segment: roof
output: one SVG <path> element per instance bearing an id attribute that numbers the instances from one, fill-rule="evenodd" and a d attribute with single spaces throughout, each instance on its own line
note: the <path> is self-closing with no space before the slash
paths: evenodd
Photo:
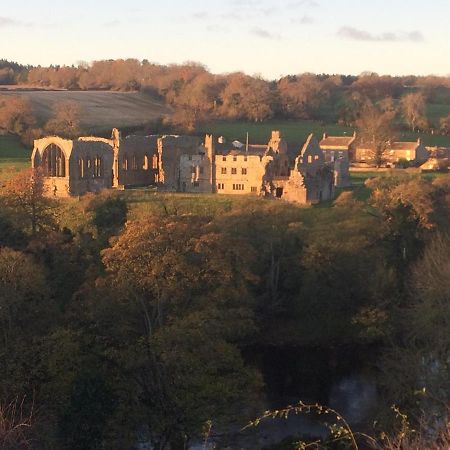
<path id="1" fill-rule="evenodd" d="M 416 141 L 412 142 L 394 142 L 390 144 L 389 149 L 390 150 L 416 150 L 420 144 Z"/>
<path id="2" fill-rule="evenodd" d="M 215 150 L 216 154 L 225 156 L 230 155 L 236 156 L 241 155 L 264 156 L 267 150 L 267 145 L 249 145 L 247 150 L 246 146 L 239 148 L 234 147 L 232 144 L 216 144 Z"/>
<path id="3" fill-rule="evenodd" d="M 310 134 L 307 139 L 303 146 L 299 156 L 303 157 L 303 156 L 305 153 L 309 148 L 311 146 L 315 144 L 317 144 L 317 140 L 314 136 L 313 134 Z"/>
<path id="4" fill-rule="evenodd" d="M 323 138 L 319 144 L 322 149 L 331 149 L 348 150 L 349 146 L 355 141 L 355 136 L 342 136 L 344 137 L 336 136 L 328 136 Z"/>

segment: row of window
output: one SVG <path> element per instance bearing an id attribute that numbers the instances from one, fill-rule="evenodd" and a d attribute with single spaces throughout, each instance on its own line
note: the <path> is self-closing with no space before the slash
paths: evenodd
<path id="1" fill-rule="evenodd" d="M 227 157 L 226 156 L 222 156 L 222 161 L 227 161 Z M 233 156 L 232 159 L 235 163 L 237 160 L 237 156 Z M 192 155 L 189 155 L 188 158 L 189 161 L 192 161 Z M 244 156 L 244 161 L 246 161 L 248 160 L 247 156 Z M 201 159 L 203 160 L 204 159 L 204 155 L 201 155 Z M 216 156 L 215 158 L 217 158 Z"/>
<path id="2" fill-rule="evenodd" d="M 245 189 L 245 185 L 243 184 L 233 184 L 232 186 L 233 190 L 240 191 L 246 190 Z M 225 188 L 225 184 L 223 183 L 218 183 L 217 187 L 219 191 L 220 190 L 224 190 Z M 257 187 L 251 187 L 251 192 L 253 193 L 257 193 Z"/>
<path id="3" fill-rule="evenodd" d="M 88 176 L 89 172 L 93 178 L 99 178 L 103 177 L 103 161 L 101 157 L 97 156 L 93 159 L 85 158 L 78 158 L 78 175 L 79 179 L 84 179 Z"/>
<path id="4" fill-rule="evenodd" d="M 135 155 L 132 156 L 131 159 L 125 154 L 122 159 L 122 170 L 138 170 L 142 167 L 142 170 L 158 169 L 158 159 L 157 155 L 153 155 L 152 159 L 152 163 L 150 166 L 150 157 L 146 155 L 139 161 L 139 158 Z"/>
<path id="5" fill-rule="evenodd" d="M 221 169 L 221 173 L 222 175 L 227 174 L 227 169 L 226 167 L 222 167 Z M 241 174 L 243 175 L 247 175 L 247 168 L 241 168 Z M 236 175 L 237 173 L 237 168 L 231 168 L 231 173 L 232 175 Z"/>

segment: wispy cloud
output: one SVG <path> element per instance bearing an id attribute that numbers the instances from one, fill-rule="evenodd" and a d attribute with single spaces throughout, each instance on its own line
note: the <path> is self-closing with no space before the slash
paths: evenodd
<path id="1" fill-rule="evenodd" d="M 12 18 L 6 17 L 0 17 L 0 28 L 13 27 L 28 27 L 32 25 L 31 23 L 28 23 L 17 20 Z"/>
<path id="2" fill-rule="evenodd" d="M 363 30 L 348 26 L 338 29 L 337 35 L 343 38 L 359 41 L 374 42 L 413 42 L 417 43 L 425 41 L 424 35 L 420 31 L 402 32 L 385 32 L 380 34 L 376 34 Z"/>
<path id="3" fill-rule="evenodd" d="M 280 35 L 274 34 L 262 28 L 258 27 L 254 27 L 251 31 L 252 34 L 258 37 L 265 39 L 276 40 L 280 39 Z"/>
<path id="4" fill-rule="evenodd" d="M 304 15 L 304 16 L 296 18 L 292 18 L 291 21 L 292 24 L 297 25 L 310 25 L 314 23 L 315 23 L 315 21 L 313 17 L 306 15 Z"/>
<path id="5" fill-rule="evenodd" d="M 199 11 L 192 14 L 192 18 L 199 20 L 207 19 L 209 16 L 208 12 L 206 11 Z"/>

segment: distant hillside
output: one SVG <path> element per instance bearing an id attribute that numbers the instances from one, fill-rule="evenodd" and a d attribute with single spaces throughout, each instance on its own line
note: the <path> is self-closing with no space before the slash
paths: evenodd
<path id="1" fill-rule="evenodd" d="M 171 115 L 171 111 L 163 102 L 143 93 L 133 92 L 93 91 L 35 91 L 9 90 L 2 91 L 0 95 L 19 95 L 28 98 L 39 122 L 45 123 L 51 115 L 52 106 L 57 103 L 67 101 L 75 101 L 79 103 L 82 109 L 82 125 L 86 132 L 104 131 L 114 127 L 131 127 L 154 121 L 163 116 Z"/>

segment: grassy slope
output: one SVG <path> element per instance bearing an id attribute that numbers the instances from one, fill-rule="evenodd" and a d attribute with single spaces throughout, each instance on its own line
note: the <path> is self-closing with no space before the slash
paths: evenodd
<path id="1" fill-rule="evenodd" d="M 90 133 L 108 130 L 114 127 L 125 127 L 138 126 L 155 120 L 165 115 L 170 114 L 170 110 L 161 102 L 152 97 L 141 93 L 133 92 L 93 91 L 12 91 L 10 92 L 1 92 L 1 95 L 19 95 L 28 99 L 39 122 L 44 123 L 51 116 L 53 104 L 68 101 L 74 101 L 80 104 L 82 111 L 82 125 L 85 130 Z"/>

